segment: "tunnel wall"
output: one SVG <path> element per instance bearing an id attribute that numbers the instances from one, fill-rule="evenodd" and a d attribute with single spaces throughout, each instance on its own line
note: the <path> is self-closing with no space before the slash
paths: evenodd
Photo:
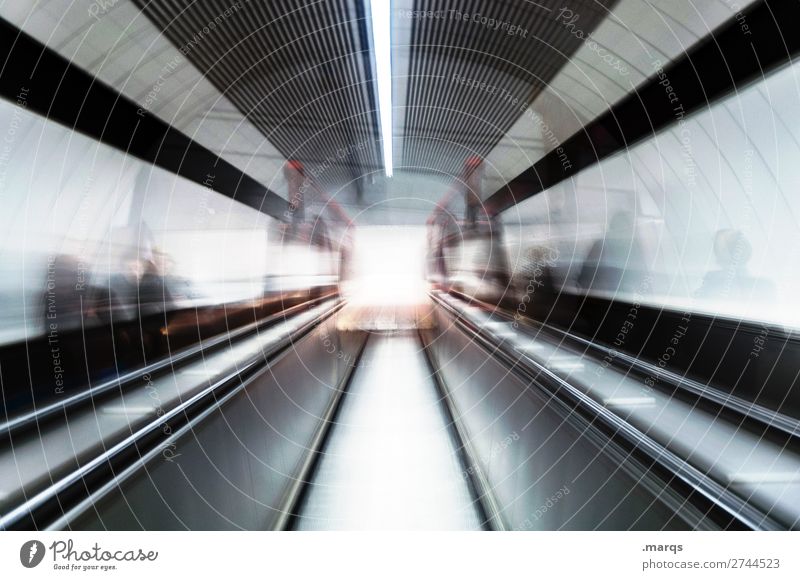
<path id="1" fill-rule="evenodd" d="M 465 471 L 465 477 L 482 478 L 497 509 L 503 528 L 513 530 L 557 530 L 629 529 L 648 530 L 704 528 L 712 525 L 665 490 L 665 485 L 617 450 L 614 445 L 558 405 L 553 398 L 533 384 L 526 384 L 458 327 L 448 313 L 438 305 L 435 310 L 436 328 L 422 333 L 462 437 L 471 455 L 471 464 Z M 682 509 L 681 516 L 675 515 L 678 507 Z"/>
<path id="2" fill-rule="evenodd" d="M 118 477 L 116 484 L 101 497 L 67 515 L 57 526 L 80 530 L 192 529 L 197 530 L 272 530 L 283 520 L 282 510 L 290 505 L 295 483 L 312 451 L 311 447 L 348 374 L 365 340 L 365 333 L 337 331 L 335 316 L 328 319 L 291 347 L 278 359 L 230 399 L 182 432 L 125 476 Z"/>

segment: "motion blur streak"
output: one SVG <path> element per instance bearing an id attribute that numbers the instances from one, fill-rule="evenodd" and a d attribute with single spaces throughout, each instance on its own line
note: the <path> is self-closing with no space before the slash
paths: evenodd
<path id="1" fill-rule="evenodd" d="M 800 268 L 800 0 L 579 0 L 326 0 L 193 0 L 189 2 L 42 0 L 0 3 L 0 494 L 0 529 L 159 530 L 463 529 L 476 530 L 800 530 Z"/>

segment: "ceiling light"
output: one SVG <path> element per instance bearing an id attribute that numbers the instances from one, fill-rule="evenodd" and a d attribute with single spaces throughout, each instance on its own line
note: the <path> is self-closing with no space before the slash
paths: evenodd
<path id="1" fill-rule="evenodd" d="M 375 55 L 378 96 L 379 113 L 385 172 L 387 177 L 391 177 L 393 172 L 392 112 L 392 78 L 391 55 L 391 0 L 366 0 L 371 14 L 372 43 Z"/>

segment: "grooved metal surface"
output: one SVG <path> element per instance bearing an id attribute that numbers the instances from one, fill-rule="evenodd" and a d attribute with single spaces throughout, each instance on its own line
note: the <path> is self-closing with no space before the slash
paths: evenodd
<path id="1" fill-rule="evenodd" d="M 288 159 L 300 159 L 313 172 L 322 186 L 346 182 L 368 171 L 382 166 L 367 23 L 362 0 L 329 0 L 310 2 L 303 0 L 258 1 L 198 0 L 190 2 L 134 0 L 140 8 L 186 56 L 262 133 Z"/>
<path id="2" fill-rule="evenodd" d="M 309 488 L 298 508 L 296 528 L 301 530 L 370 529 L 401 529 L 478 530 L 481 526 L 477 503 L 470 493 L 466 470 L 459 458 L 445 413 L 430 375 L 421 344 L 413 331 L 394 334 L 375 334 L 371 336 L 350 384 Z"/>
<path id="3" fill-rule="evenodd" d="M 486 157 L 524 111 L 523 103 L 531 103 L 583 42 L 575 30 L 587 36 L 607 14 L 616 0 L 582 0 L 569 2 L 569 7 L 578 18 L 570 29 L 557 17 L 565 3 L 560 0 L 544 0 L 537 2 L 521 2 L 517 0 L 463 0 L 456 2 L 440 0 L 416 0 L 413 10 L 446 13 L 444 18 L 414 17 L 411 35 L 409 77 L 403 126 L 402 165 L 410 170 L 443 172 L 449 175 L 459 175 L 465 160 L 471 156 Z M 471 88 L 454 80 L 455 73 L 461 78 L 484 84 L 484 88 Z"/>
<path id="4" fill-rule="evenodd" d="M 228 0 L 198 0 L 190 2 L 134 0 L 140 8 L 191 61 L 287 159 L 297 159 L 305 163 L 321 187 L 331 190 L 353 182 L 360 189 L 363 176 L 382 169 L 373 56 L 370 44 L 369 13 L 363 0 L 240 2 L 233 4 Z M 394 81 L 406 91 L 395 104 L 394 140 L 397 168 L 416 172 L 460 175 L 465 159 L 473 156 L 486 157 L 524 111 L 523 103 L 531 103 L 605 16 L 616 0 L 575 0 L 568 7 L 579 17 L 570 29 L 557 16 L 564 3 L 559 0 L 543 0 L 539 2 L 416 0 L 412 10 L 447 13 L 447 18 L 411 17 L 409 46 L 393 48 L 403 52 L 403 58 L 395 58 Z M 406 4 L 400 2 L 392 12 L 393 28 L 409 25 Z M 488 85 L 492 90 L 470 88 L 453 81 L 454 75 Z"/>

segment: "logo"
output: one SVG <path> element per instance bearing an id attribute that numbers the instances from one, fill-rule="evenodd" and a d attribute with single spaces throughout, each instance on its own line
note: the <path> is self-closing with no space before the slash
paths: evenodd
<path id="1" fill-rule="evenodd" d="M 40 564 L 45 555 L 45 547 L 43 543 L 37 540 L 30 540 L 23 544 L 20 550 L 20 560 L 23 566 L 27 568 L 33 568 Z"/>

